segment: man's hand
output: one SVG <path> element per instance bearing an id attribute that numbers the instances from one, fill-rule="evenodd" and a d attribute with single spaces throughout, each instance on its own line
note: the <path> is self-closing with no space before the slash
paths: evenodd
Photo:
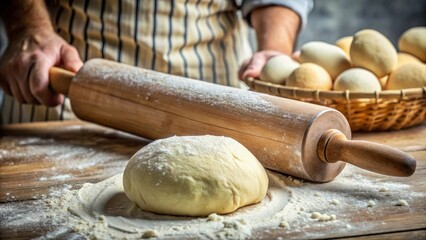
<path id="1" fill-rule="evenodd" d="M 71 71 L 76 72 L 83 64 L 75 48 L 68 44 L 54 32 L 39 32 L 31 35 L 21 36 L 11 40 L 0 62 L 0 83 L 5 92 L 14 96 L 21 103 L 41 104 L 49 106 L 55 106 L 62 103 L 64 97 L 53 92 L 49 88 L 49 69 L 53 66 L 62 66 Z"/>
<path id="2" fill-rule="evenodd" d="M 13 3 L 8 6 L 15 15 L 19 15 L 23 11 L 12 9 L 22 7 L 25 11 L 25 19 L 22 19 L 22 24 L 15 22 L 8 24 L 7 13 L 3 12 L 2 16 L 5 22 L 8 34 L 8 46 L 0 61 L 0 85 L 6 93 L 13 95 L 19 102 L 24 103 L 41 104 L 49 106 L 55 106 L 63 102 L 63 96 L 55 93 L 49 89 L 49 69 L 53 66 L 61 66 L 76 73 L 83 64 L 76 49 L 70 45 L 58 35 L 54 31 L 44 7 L 43 1 L 23 1 L 29 6 L 13 6 Z M 32 15 L 34 23 L 31 22 Z"/>
<path id="3" fill-rule="evenodd" d="M 301 21 L 299 16 L 293 11 L 287 8 L 279 6 L 267 6 L 269 7 L 256 8 L 251 14 L 251 23 L 256 32 L 258 47 L 258 52 L 254 53 L 251 59 L 245 61 L 240 68 L 239 73 L 239 78 L 244 79 L 248 77 L 258 78 L 263 67 L 269 59 L 278 55 L 286 54 L 290 56 L 292 54 L 299 29 Z"/>
<path id="4" fill-rule="evenodd" d="M 239 78 L 241 79 L 245 79 L 249 77 L 258 78 L 260 74 L 263 67 L 270 58 L 280 55 L 282 55 L 282 53 L 277 51 L 269 50 L 264 50 L 266 51 L 261 51 L 254 53 L 254 55 L 249 59 L 245 60 L 239 70 Z"/>

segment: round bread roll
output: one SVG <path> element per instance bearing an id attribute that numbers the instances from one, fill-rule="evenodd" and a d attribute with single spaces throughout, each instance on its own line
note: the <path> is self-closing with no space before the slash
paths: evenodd
<path id="1" fill-rule="evenodd" d="M 401 52 L 400 51 L 397 55 L 398 63 L 397 65 L 398 67 L 404 64 L 409 63 L 421 63 L 421 61 L 415 57 L 413 55 Z"/>
<path id="2" fill-rule="evenodd" d="M 303 63 L 296 69 L 292 73 L 289 77 L 286 82 L 286 86 L 313 89 L 322 90 L 331 90 L 332 84 L 332 80 L 330 76 L 326 70 L 318 65 L 311 63 Z"/>
<path id="3" fill-rule="evenodd" d="M 268 177 L 266 171 L 253 154 L 242 145 L 231 138 L 205 135 L 196 136 L 172 137 L 155 141 L 138 151 L 131 159 L 125 169 L 123 177 L 123 185 L 126 196 L 143 210 L 163 214 L 197 216 L 206 216 L 212 213 L 224 214 L 232 212 L 243 206 L 260 202 L 265 197 L 268 186 Z"/>
<path id="4" fill-rule="evenodd" d="M 352 43 L 353 39 L 353 36 L 347 36 L 342 38 L 341 38 L 336 41 L 335 44 L 345 52 L 348 57 L 350 56 L 350 47 Z"/>
<path id="5" fill-rule="evenodd" d="M 278 84 L 284 84 L 284 83 L 288 77 L 300 64 L 295 61 L 290 57 L 286 55 L 279 55 L 269 59 L 263 68 L 260 74 L 260 79 L 264 81 L 270 82 Z"/>
<path id="6" fill-rule="evenodd" d="M 361 68 L 353 68 L 345 71 L 337 77 L 334 83 L 333 89 L 340 91 L 350 90 L 351 91 L 366 92 L 381 91 L 381 86 L 379 81 L 375 75 L 369 71 Z"/>
<path id="7" fill-rule="evenodd" d="M 391 73 L 387 82 L 386 89 L 390 90 L 394 90 L 410 88 L 417 88 L 426 86 L 426 65 L 421 63 L 408 63 L 399 67 Z"/>
<path id="8" fill-rule="evenodd" d="M 351 67 L 351 65 L 348 57 L 343 50 L 336 46 L 323 42 L 315 42 L 309 42 L 303 45 L 301 49 L 300 59 L 301 63 L 314 63 L 324 68 L 330 75 L 333 80 L 342 72 Z"/>
<path id="9" fill-rule="evenodd" d="M 391 72 L 396 68 L 397 64 L 397 54 L 396 50 L 392 44 L 385 36 L 378 32 L 370 29 L 366 29 L 356 33 L 352 42 L 350 50 L 350 56 L 353 66 L 356 67 L 364 68 L 372 72 L 379 78 L 383 77 Z"/>
<path id="10" fill-rule="evenodd" d="M 398 42 L 398 46 L 400 51 L 408 53 L 416 57 L 423 62 L 426 62 L 426 27 L 416 27 L 408 30 L 401 35 Z"/>

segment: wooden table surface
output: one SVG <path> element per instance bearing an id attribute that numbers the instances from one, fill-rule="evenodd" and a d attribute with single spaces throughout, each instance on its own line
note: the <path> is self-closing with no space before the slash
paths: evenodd
<path id="1" fill-rule="evenodd" d="M 86 182 L 95 183 L 122 172 L 130 157 L 139 149 L 150 142 L 142 138 L 90 124 L 77 121 L 64 122 L 34 123 L 3 126 L 0 130 L 0 239 L 25 239 L 43 236 L 47 239 L 62 223 L 55 222 L 43 212 L 50 206 L 42 206 L 44 202 L 40 200 L 60 194 L 65 189 L 78 189 Z M 280 237 L 284 239 L 319 238 L 389 239 L 426 239 L 426 193 L 426 176 L 426 124 L 405 130 L 374 133 L 354 133 L 353 138 L 385 144 L 406 151 L 417 159 L 417 169 L 413 176 L 406 178 L 396 178 L 379 175 L 360 170 L 361 176 L 378 181 L 391 181 L 403 184 L 407 191 L 420 193 L 419 197 L 409 198 L 409 208 L 392 208 L 378 205 L 374 213 L 358 209 L 348 211 L 346 216 L 352 227 L 343 231 L 332 225 L 306 225 L 284 230 L 280 228 L 266 229 L 253 233 L 253 238 L 275 239 Z M 82 237 L 72 231 L 57 235 L 64 239 Z M 318 184 L 306 183 L 304 187 L 318 187 Z M 316 235 L 308 234 L 315 231 Z"/>

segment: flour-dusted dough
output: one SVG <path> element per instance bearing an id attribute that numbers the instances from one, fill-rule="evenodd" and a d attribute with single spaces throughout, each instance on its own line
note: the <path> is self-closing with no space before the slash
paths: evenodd
<path id="1" fill-rule="evenodd" d="M 300 64 L 287 55 L 279 55 L 269 59 L 263 68 L 260 74 L 260 78 L 261 80 L 278 84 L 284 84 L 289 75 L 297 68 Z"/>
<path id="2" fill-rule="evenodd" d="M 404 64 L 409 63 L 421 63 L 421 61 L 419 59 L 412 55 L 407 53 L 399 52 L 397 55 L 397 61 L 398 59 L 397 65 L 398 67 Z"/>
<path id="3" fill-rule="evenodd" d="M 426 27 L 421 26 L 423 27 L 415 27 L 408 30 L 401 35 L 398 41 L 398 44 L 400 51 L 408 53 L 413 55 L 419 59 L 424 62 L 426 62 Z"/>
<path id="4" fill-rule="evenodd" d="M 350 56 L 350 47 L 352 43 L 353 39 L 353 36 L 348 36 L 338 39 L 335 43 L 335 45 L 342 49 L 349 58 Z"/>
<path id="5" fill-rule="evenodd" d="M 325 90 L 331 90 L 332 86 L 332 80 L 328 72 L 323 68 L 316 64 L 312 63 L 303 63 L 291 73 L 286 82 L 286 86 L 304 88 L 310 89 Z"/>
<path id="6" fill-rule="evenodd" d="M 360 31 L 355 34 L 351 45 L 350 52 L 350 58 L 354 67 L 358 67 L 367 69 L 373 73 L 379 78 L 381 78 L 391 73 L 397 66 L 397 53 L 395 48 L 390 41 L 384 35 L 379 32 L 375 30 L 370 29 L 366 29 Z"/>
<path id="7" fill-rule="evenodd" d="M 394 90 L 410 88 L 419 88 L 426 87 L 426 65 L 421 63 L 406 63 L 397 68 L 396 70 L 391 73 L 387 82 L 386 87 L 387 90 Z"/>
<path id="8" fill-rule="evenodd" d="M 212 213 L 224 214 L 232 212 L 243 206 L 260 202 L 265 196 L 268 186 L 268 177 L 264 168 L 251 152 L 238 142 L 228 137 L 223 137 L 206 135 L 197 136 L 172 137 L 155 141 L 138 151 L 131 159 L 127 165 L 123 177 L 123 187 L 128 198 L 144 210 L 162 214 L 197 216 L 207 216 Z"/>
<path id="9" fill-rule="evenodd" d="M 343 72 L 343 73 L 339 75 L 334 83 L 333 88 L 334 90 L 343 91 L 349 90 L 352 91 L 366 92 L 381 91 L 381 87 L 379 79 L 375 75 L 369 71 L 361 68 L 353 68 Z"/>
<path id="10" fill-rule="evenodd" d="M 301 63 L 313 63 L 318 65 L 325 69 L 328 72 L 332 79 L 334 79 L 341 73 L 351 67 L 351 64 L 348 57 L 344 51 L 340 48 L 334 45 L 323 42 L 316 41 L 312 41 L 304 44 L 301 49 L 301 53 L 300 58 Z"/>

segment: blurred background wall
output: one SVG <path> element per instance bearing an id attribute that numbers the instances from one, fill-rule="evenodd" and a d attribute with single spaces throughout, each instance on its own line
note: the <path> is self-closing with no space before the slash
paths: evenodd
<path id="1" fill-rule="evenodd" d="M 3 23 L 0 18 L 0 56 L 1 56 L 3 52 L 6 47 L 7 43 L 7 39 Z"/>
<path id="2" fill-rule="evenodd" d="M 404 31 L 412 27 L 419 26 L 426 26 L 426 0 L 314 0 L 314 8 L 309 17 L 307 26 L 300 34 L 296 47 L 299 48 L 305 43 L 311 41 L 323 41 L 333 43 L 341 37 L 352 35 L 359 30 L 369 28 L 377 30 L 389 38 L 396 47 L 398 38 Z M 0 21 L 0 56 L 2 51 L 6 47 L 7 41 Z M 255 49 L 255 37 L 252 31 L 249 37 Z"/>
<path id="3" fill-rule="evenodd" d="M 400 35 L 406 30 L 412 27 L 419 26 L 426 26 L 426 0 L 314 0 L 314 8 L 309 17 L 307 26 L 301 33 L 298 40 L 297 48 L 309 41 L 324 41 L 329 43 L 333 43 L 341 37 L 352 35 L 360 30 L 368 28 L 377 30 L 389 38 L 394 45 L 397 46 L 397 42 Z"/>

